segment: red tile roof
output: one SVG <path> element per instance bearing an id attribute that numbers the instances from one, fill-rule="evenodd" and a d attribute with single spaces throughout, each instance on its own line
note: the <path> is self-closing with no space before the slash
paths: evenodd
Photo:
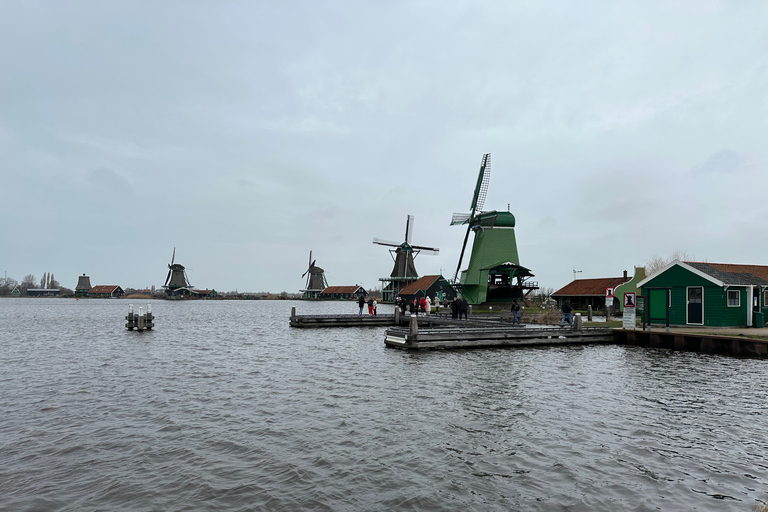
<path id="1" fill-rule="evenodd" d="M 552 296 L 605 296 L 605 292 L 606 288 L 613 288 L 630 280 L 630 278 L 618 277 L 612 278 L 582 279 L 575 280 L 559 290 L 553 293 Z"/>
<path id="2" fill-rule="evenodd" d="M 399 293 L 402 295 L 412 295 L 421 290 L 426 291 L 436 280 L 440 278 L 440 275 L 431 275 L 427 276 L 424 276 L 417 280 L 412 282 L 405 287 L 401 289 Z"/>
<path id="3" fill-rule="evenodd" d="M 360 289 L 360 286 L 329 286 L 320 293 L 323 294 L 351 294 L 355 292 Z"/>
<path id="4" fill-rule="evenodd" d="M 87 293 L 94 294 L 111 294 L 115 291 L 121 287 L 114 285 L 98 285 L 91 288 Z"/>

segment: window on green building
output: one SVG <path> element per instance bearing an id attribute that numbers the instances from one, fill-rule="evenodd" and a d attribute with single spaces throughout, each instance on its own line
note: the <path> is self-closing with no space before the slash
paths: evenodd
<path id="1" fill-rule="evenodd" d="M 727 295 L 727 303 L 728 307 L 740 307 L 740 290 L 728 290 Z"/>

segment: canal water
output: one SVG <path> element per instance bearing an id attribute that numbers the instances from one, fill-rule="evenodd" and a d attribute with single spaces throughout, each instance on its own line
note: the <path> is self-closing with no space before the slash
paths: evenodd
<path id="1" fill-rule="evenodd" d="M 768 361 L 614 346 L 597 346 L 410 352 L 384 348 L 384 328 L 301 330 L 287 326 L 292 305 L 301 313 L 357 313 L 357 304 L 278 301 L 153 301 L 157 329 L 142 334 L 124 329 L 129 300 L 5 299 L 0 302 L 0 506 L 1 510 L 126 511 L 243 510 L 396 511 L 494 510 L 513 511 L 751 511 L 768 497 Z"/>

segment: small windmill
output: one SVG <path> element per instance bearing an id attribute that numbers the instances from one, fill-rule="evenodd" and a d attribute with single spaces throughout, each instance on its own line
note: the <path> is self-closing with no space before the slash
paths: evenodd
<path id="1" fill-rule="evenodd" d="M 175 264 L 175 246 L 173 250 L 172 261 L 168 265 L 169 271 L 164 285 L 163 286 L 166 290 L 166 294 L 171 295 L 179 295 L 189 293 L 191 286 L 188 280 L 184 266 L 180 264 Z"/>
<path id="2" fill-rule="evenodd" d="M 463 298 L 472 304 L 478 304 L 488 301 L 506 301 L 523 297 L 538 286 L 525 280 L 534 275 L 527 268 L 520 266 L 515 235 L 515 217 L 510 211 L 482 211 L 490 182 L 491 154 L 483 155 L 469 213 L 454 213 L 450 225 L 459 225 L 468 224 L 453 282 L 459 289 Z M 461 267 L 470 232 L 474 232 L 475 236 L 467 269 L 462 271 Z"/>
<path id="3" fill-rule="evenodd" d="M 422 253 L 430 255 L 435 255 L 439 254 L 439 249 L 432 247 L 412 245 L 411 242 L 413 232 L 414 220 L 414 215 L 407 215 L 405 235 L 405 241 L 400 243 L 374 238 L 373 243 L 379 245 L 386 246 L 395 248 L 389 250 L 395 264 L 389 278 L 381 278 L 378 280 L 389 283 L 382 290 L 382 300 L 387 301 L 393 300 L 401 288 L 405 286 L 408 282 L 418 280 L 418 274 L 415 268 L 414 259 L 418 254 Z"/>
<path id="4" fill-rule="evenodd" d="M 306 285 L 306 289 L 302 290 L 304 299 L 318 299 L 321 292 L 327 288 L 327 283 L 325 278 L 323 269 L 315 265 L 316 261 L 312 259 L 312 252 L 310 249 L 309 258 L 308 269 L 302 274 L 302 278 L 307 277 Z"/>

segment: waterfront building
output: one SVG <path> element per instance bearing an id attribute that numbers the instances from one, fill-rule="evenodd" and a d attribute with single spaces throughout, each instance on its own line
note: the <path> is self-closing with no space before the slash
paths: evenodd
<path id="1" fill-rule="evenodd" d="M 584 310 L 591 306 L 593 310 L 604 309 L 606 305 L 606 288 L 614 289 L 630 281 L 626 271 L 624 271 L 623 277 L 593 278 L 595 279 L 576 279 L 562 288 L 553 293 L 551 297 L 557 300 L 559 308 L 565 300 L 569 301 L 573 309 Z M 615 300 L 614 302 L 614 309 L 619 308 Z"/>
<path id="2" fill-rule="evenodd" d="M 114 285 L 98 285 L 91 288 L 88 292 L 87 296 L 93 298 L 116 298 L 120 297 L 125 294 L 123 290 L 120 286 Z"/>
<path id="3" fill-rule="evenodd" d="M 353 286 L 330 286 L 323 290 L 319 295 L 319 299 L 323 300 L 334 299 L 356 299 L 360 296 L 366 297 L 368 293 L 362 286 L 355 285 Z"/>
<path id="4" fill-rule="evenodd" d="M 760 327 L 765 326 L 765 313 L 768 308 L 768 266 L 698 262 L 686 262 L 675 260 L 656 273 L 638 283 L 646 302 L 649 323 L 679 326 Z"/>

